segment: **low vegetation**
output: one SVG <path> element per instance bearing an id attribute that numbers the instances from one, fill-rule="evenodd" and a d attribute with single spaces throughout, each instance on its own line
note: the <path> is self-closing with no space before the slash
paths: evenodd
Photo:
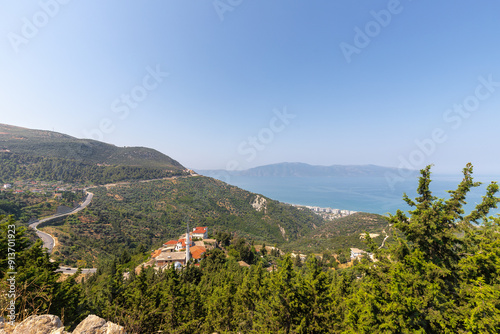
<path id="1" fill-rule="evenodd" d="M 61 198 L 55 199 L 52 194 L 37 194 L 29 192 L 25 192 L 20 194 L 16 194 L 6 191 L 4 192 L 0 192 L 0 215 L 12 215 L 17 220 L 23 223 L 27 223 L 32 219 L 53 215 L 57 212 L 58 207 L 64 206 L 72 208 L 76 204 L 83 199 L 83 193 L 61 192 Z"/>
<path id="2" fill-rule="evenodd" d="M 348 216 L 328 221 L 319 228 L 311 230 L 307 235 L 294 241 L 284 245 L 284 249 L 291 251 L 298 251 L 306 254 L 311 253 L 320 253 L 326 250 L 333 251 L 352 247 L 361 248 L 365 248 L 366 244 L 364 238 L 365 233 L 369 233 L 376 244 L 380 245 L 393 242 L 394 238 L 391 237 L 392 233 L 392 229 L 386 217 L 377 214 L 365 213 L 360 212 Z"/>

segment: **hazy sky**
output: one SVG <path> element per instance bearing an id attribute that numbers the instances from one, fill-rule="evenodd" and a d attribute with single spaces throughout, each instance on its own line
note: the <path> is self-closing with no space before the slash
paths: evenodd
<path id="1" fill-rule="evenodd" d="M 81 138 L 94 138 L 120 146 L 145 146 L 155 148 L 191 168 L 245 168 L 284 161 L 326 165 L 339 164 L 371 164 L 417 168 L 433 162 L 437 172 L 459 172 L 470 160 L 479 174 L 499 174 L 500 164 L 497 147 L 500 137 L 500 2 L 492 0 L 477 2 L 416 0 L 388 1 L 340 1 L 228 0 L 70 1 L 66 0 L 18 1 L 0 0 L 0 122 L 24 127 L 53 130 Z"/>

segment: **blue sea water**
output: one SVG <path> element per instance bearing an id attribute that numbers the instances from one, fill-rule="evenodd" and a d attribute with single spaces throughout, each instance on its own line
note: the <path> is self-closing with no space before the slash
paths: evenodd
<path id="1" fill-rule="evenodd" d="M 219 179 L 223 181 L 249 191 L 261 194 L 273 199 L 286 203 L 324 207 L 382 214 L 395 213 L 398 208 L 405 211 L 411 208 L 402 200 L 404 192 L 412 199 L 417 198 L 418 176 L 403 179 L 392 185 L 383 177 L 271 177 L 249 176 L 227 176 Z M 434 196 L 441 198 L 449 198 L 448 190 L 454 190 L 463 178 L 458 175 L 432 175 L 432 180 L 430 188 Z M 486 186 L 492 181 L 500 180 L 500 176 L 476 176 L 473 180 L 483 182 L 482 186 L 472 189 L 467 198 L 466 213 L 470 212 L 482 199 L 486 192 Z M 496 210 L 491 213 L 498 214 L 500 210 Z M 218 175 L 208 175 L 216 178 Z"/>

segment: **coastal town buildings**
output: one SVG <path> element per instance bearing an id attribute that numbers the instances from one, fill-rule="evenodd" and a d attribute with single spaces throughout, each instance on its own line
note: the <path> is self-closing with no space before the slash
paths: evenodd
<path id="1" fill-rule="evenodd" d="M 348 216 L 357 213 L 357 211 L 346 210 L 327 208 L 315 206 L 309 206 L 291 204 L 295 207 L 302 210 L 308 209 L 325 219 L 330 220 L 331 220 Z"/>

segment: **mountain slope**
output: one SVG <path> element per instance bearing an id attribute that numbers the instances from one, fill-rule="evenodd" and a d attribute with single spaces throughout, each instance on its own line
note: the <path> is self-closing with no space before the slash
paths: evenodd
<path id="1" fill-rule="evenodd" d="M 162 168 L 172 170 L 181 170 L 185 168 L 180 163 L 169 157 L 153 149 L 141 147 L 128 147 L 122 148 L 109 144 L 93 140 L 85 139 L 79 139 L 63 134 L 51 131 L 35 130 L 3 124 L 0 124 L 0 150 L 22 155 L 28 155 L 32 157 L 39 157 L 63 159 L 77 161 L 81 161 L 90 164 L 95 164 L 129 166 L 156 168 Z"/>
<path id="2" fill-rule="evenodd" d="M 186 223 L 189 219 L 191 226 L 208 226 L 210 235 L 216 231 L 232 232 L 239 236 L 272 244 L 283 245 L 290 241 L 298 239 L 324 224 L 324 220 L 310 211 L 304 211 L 290 206 L 207 177 L 198 176 L 107 187 L 92 188 L 94 195 L 91 205 L 77 215 L 68 218 L 53 228 L 57 230 L 55 234 L 62 246 L 55 255 L 71 264 L 79 260 L 85 261 L 87 265 L 93 265 L 98 257 L 105 257 L 109 254 L 119 254 L 125 249 L 133 252 L 139 247 L 150 249 L 178 236 L 186 230 Z"/>
<path id="3" fill-rule="evenodd" d="M 374 242 L 380 246 L 387 235 L 391 235 L 390 231 L 392 228 L 385 217 L 377 214 L 359 212 L 352 215 L 327 222 L 316 229 L 310 231 L 302 237 L 286 245 L 284 249 L 305 252 L 321 252 L 327 249 L 334 250 L 343 248 L 358 247 L 356 248 L 366 249 L 366 245 L 363 238 L 364 233 L 370 233 Z M 386 242 L 393 241 L 389 237 Z"/>
<path id="4" fill-rule="evenodd" d="M 33 130 L 4 124 L 0 124 L 0 182 L 6 183 L 21 180 L 62 181 L 75 184 L 103 184 L 123 181 L 155 179 L 189 174 L 180 163 L 165 155 L 153 149 L 140 147 L 127 147 L 123 148 L 93 140 L 79 139 L 67 135 L 49 131 Z"/>
<path id="5" fill-rule="evenodd" d="M 339 165 L 325 166 L 311 165 L 304 163 L 280 163 L 261 166 L 241 171 L 223 172 L 232 175 L 266 177 L 360 177 L 364 176 L 383 177 L 389 172 L 398 172 L 398 169 L 373 165 Z M 199 170 L 201 174 L 209 176 L 213 175 L 220 174 L 221 170 Z"/>

